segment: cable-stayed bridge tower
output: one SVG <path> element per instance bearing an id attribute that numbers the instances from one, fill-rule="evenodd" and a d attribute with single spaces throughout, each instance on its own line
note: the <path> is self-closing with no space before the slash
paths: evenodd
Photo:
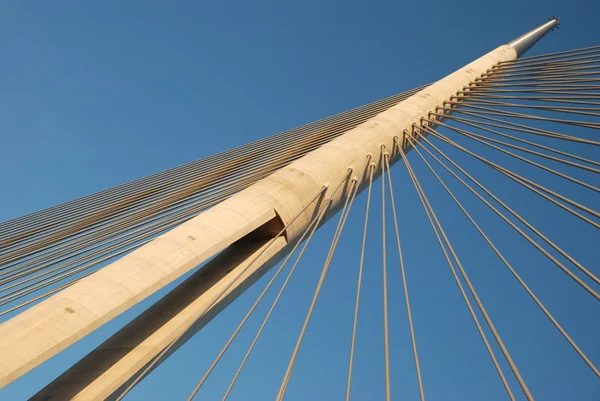
<path id="1" fill-rule="evenodd" d="M 416 331 L 412 319 L 397 219 L 408 211 L 395 204 L 390 169 L 396 162 L 405 166 L 481 337 L 509 398 L 535 399 L 500 335 L 441 224 L 406 154 L 422 160 L 539 308 L 598 379 L 598 368 L 543 304 L 455 196 L 437 171 L 446 170 L 537 250 L 550 260 L 590 296 L 590 303 L 599 301 L 597 269 L 585 266 L 542 233 L 446 155 L 439 147 L 441 143 L 468 155 L 597 230 L 600 214 L 591 206 L 584 205 L 476 152 L 455 139 L 466 139 L 597 194 L 597 186 L 547 165 L 543 160 L 594 174 L 600 173 L 598 160 L 566 151 L 560 144 L 566 142 L 588 147 L 600 146 L 594 139 L 557 132 L 535 123 L 551 123 L 595 131 L 600 127 L 598 105 L 599 48 L 586 48 L 523 58 L 524 53 L 559 23 L 553 17 L 547 23 L 492 51 L 434 83 L 245 146 L 0 225 L 0 302 L 3 314 L 20 312 L 0 325 L 0 387 L 5 386 L 181 276 L 196 270 L 182 283 L 32 397 L 36 400 L 82 400 L 119 399 L 272 267 L 280 265 L 277 275 L 298 250 L 301 257 L 315 230 L 339 213 L 339 222 L 312 301 L 276 397 L 283 400 L 309 321 L 357 193 L 367 190 L 370 201 L 375 178 L 382 177 L 383 242 L 385 394 L 391 400 L 388 315 L 385 209 L 391 207 L 396 238 L 387 245 L 398 248 L 420 397 L 425 400 L 426 387 L 419 365 Z M 364 252 L 362 248 L 346 397 L 349 400 Z M 255 304 L 191 395 L 192 399 L 255 308 Z M 509 368 L 502 369 L 501 357 Z M 365 237 L 369 213 L 367 205 Z M 257 303 L 272 284 L 271 280 Z M 441 131 L 450 130 L 456 138 Z"/>

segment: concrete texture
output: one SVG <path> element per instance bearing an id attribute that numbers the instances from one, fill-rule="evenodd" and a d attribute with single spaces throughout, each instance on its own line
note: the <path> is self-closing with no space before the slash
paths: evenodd
<path id="1" fill-rule="evenodd" d="M 412 126 L 442 103 L 500 61 L 512 60 L 518 57 L 514 49 L 506 45 L 500 47 L 378 115 L 220 204 L 154 240 L 146 245 L 6 322 L 0 326 L 0 387 L 4 386 L 67 347 L 138 302 L 238 241 L 266 223 L 281 220 L 276 224 L 286 225 L 307 206 L 323 185 L 329 184 L 328 194 L 342 181 L 349 167 L 361 178 L 368 153 L 378 161 L 382 145 L 391 150 L 395 136 L 401 138 L 405 130 L 410 134 Z M 221 273 L 222 279 L 213 283 L 192 302 L 160 327 L 155 327 L 133 346 L 123 343 L 123 356 L 119 363 L 110 366 L 98 365 L 95 374 L 87 375 L 89 382 L 78 385 L 80 399 L 102 399 L 133 375 L 177 335 L 180 325 L 204 315 L 220 289 L 224 288 L 228 276 Z M 280 238 L 261 263 L 265 263 L 304 231 L 315 211 L 314 203 L 287 229 L 286 238 Z M 244 260 L 223 263 L 223 269 L 241 269 Z M 250 276 L 260 271 L 260 263 L 254 263 L 245 275 Z M 333 201 L 333 210 L 339 207 L 344 193 L 339 193 Z M 243 288 L 241 279 L 230 288 L 230 292 Z M 74 385 L 63 381 L 62 387 Z"/>

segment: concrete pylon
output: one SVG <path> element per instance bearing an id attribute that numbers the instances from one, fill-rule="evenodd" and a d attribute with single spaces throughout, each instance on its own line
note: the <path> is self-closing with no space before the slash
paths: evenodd
<path id="1" fill-rule="evenodd" d="M 157 322 L 156 317 L 172 306 L 177 297 L 169 296 L 115 335 L 86 358 L 40 393 L 38 399 L 105 399 L 126 382 L 180 334 L 181 324 L 195 322 L 200 327 L 280 258 L 307 227 L 315 213 L 319 202 L 311 202 L 325 185 L 329 185 L 324 198 L 328 197 L 348 173 L 349 168 L 353 169 L 353 175 L 360 183 L 367 156 L 379 159 L 382 146 L 390 152 L 395 138 L 412 132 L 412 127 L 443 103 L 501 61 L 514 60 L 557 24 L 558 20 L 552 20 L 507 45 L 501 46 L 278 171 L 212 208 L 6 322 L 0 326 L 0 387 L 4 386 L 85 336 L 140 301 L 197 266 L 218 255 L 191 278 L 202 285 L 191 298 L 178 306 L 179 310 Z M 282 227 L 286 227 L 285 236 L 276 239 L 259 260 L 248 266 L 249 262 Z M 333 199 L 330 215 L 340 207 L 346 194 L 342 189 Z M 233 283 L 236 273 L 241 271 L 245 274 Z M 201 280 L 203 272 L 211 279 Z M 106 362 L 98 365 L 98 357 Z"/>

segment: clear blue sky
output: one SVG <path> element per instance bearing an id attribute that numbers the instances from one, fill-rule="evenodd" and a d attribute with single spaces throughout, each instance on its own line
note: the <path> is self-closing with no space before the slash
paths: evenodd
<path id="1" fill-rule="evenodd" d="M 561 18 L 563 27 L 542 40 L 530 55 L 600 44 L 599 3 L 590 1 L 408 2 L 395 1 L 207 2 L 108 1 L 96 2 L 0 2 L 0 189 L 0 222 L 203 157 L 435 80 L 542 23 L 552 14 Z M 401 223 L 425 388 L 428 401 L 505 400 L 507 398 L 447 269 L 403 166 L 393 168 L 399 205 L 411 211 L 402 215 Z M 413 156 L 410 156 L 455 246 L 531 390 L 538 400 L 600 401 L 600 383 L 524 293 Z M 365 197 L 360 195 L 341 242 L 294 371 L 286 400 L 339 400 L 344 394 L 360 237 Z M 571 335 L 596 364 L 600 365 L 600 309 L 595 302 L 456 185 L 452 186 Z M 274 398 L 312 295 L 332 232 L 331 222 L 321 230 L 233 392 L 231 400 L 266 400 Z M 260 281 L 131 393 L 130 400 L 183 399 L 190 392 L 266 281 Z M 353 400 L 383 399 L 383 377 L 379 195 L 374 197 L 373 221 L 360 320 Z M 598 233 L 479 167 L 477 176 L 486 180 L 522 213 L 598 275 Z M 390 242 L 390 296 L 393 399 L 414 400 L 418 397 L 396 255 Z M 0 400 L 25 400 L 155 300 L 161 293 L 148 299 L 71 348 L 0 391 Z M 204 399 L 219 399 L 269 304 L 270 296 L 199 395 Z M 533 177 L 593 207 L 600 204 L 598 197 L 539 173 Z M 578 153 L 599 159 L 599 151 L 577 148 Z M 580 174 L 581 178 L 599 186 L 598 177 Z M 477 165 L 457 156 L 469 168 Z"/>

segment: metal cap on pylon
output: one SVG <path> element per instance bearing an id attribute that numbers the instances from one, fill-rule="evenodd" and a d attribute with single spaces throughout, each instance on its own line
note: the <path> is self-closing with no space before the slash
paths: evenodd
<path id="1" fill-rule="evenodd" d="M 529 32 L 523 35 L 508 43 L 509 46 L 513 47 L 516 51 L 519 57 L 523 55 L 527 51 L 544 36 L 550 31 L 557 27 L 559 23 L 559 19 L 552 16 L 548 22 Z"/>

